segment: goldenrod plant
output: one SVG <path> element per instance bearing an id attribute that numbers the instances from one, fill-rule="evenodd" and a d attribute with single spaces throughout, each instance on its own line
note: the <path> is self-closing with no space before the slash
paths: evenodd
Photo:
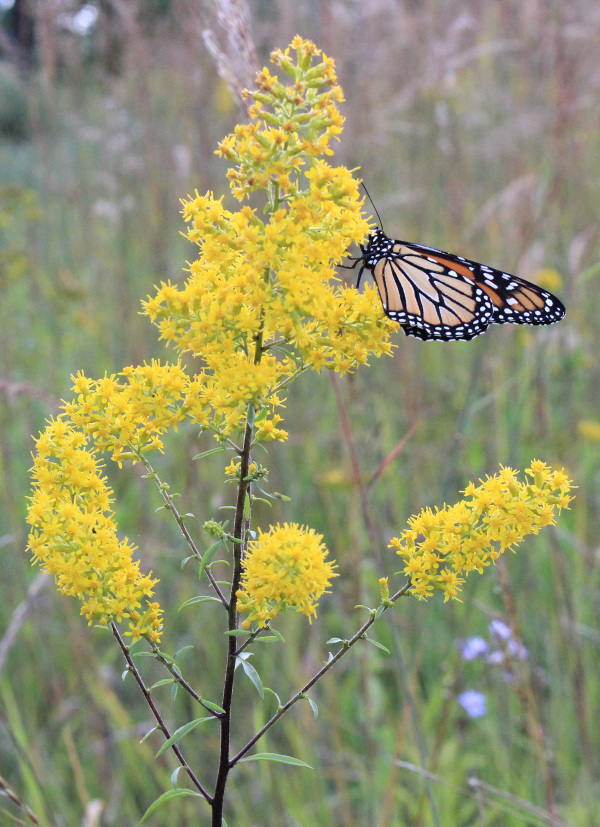
<path id="1" fill-rule="evenodd" d="M 371 227 L 363 216 L 359 182 L 347 168 L 330 166 L 331 144 L 344 125 L 336 104 L 343 99 L 332 62 L 310 42 L 297 37 L 285 52 L 275 51 L 270 59 L 289 78 L 287 84 L 264 68 L 257 76 L 248 120 L 220 143 L 218 153 L 232 164 L 228 173 L 232 194 L 240 201 L 256 198 L 233 212 L 210 193 L 193 197 L 183 205 L 189 238 L 199 249 L 184 286 L 165 283 L 144 304 L 144 311 L 178 355 L 177 361 L 144 364 L 95 381 L 81 373 L 74 377 L 74 398 L 38 438 L 33 469 L 34 491 L 29 509 L 30 547 L 34 560 L 54 575 L 61 592 L 79 597 L 88 623 L 110 628 L 165 740 L 160 752 L 171 747 L 193 787 L 174 787 L 151 804 L 146 815 L 173 797 L 196 794 L 211 808 L 213 827 L 222 826 L 227 783 L 239 762 L 260 759 L 307 767 L 295 757 L 253 751 L 262 736 L 348 652 L 402 595 L 430 596 L 435 589 L 455 599 L 468 571 L 481 570 L 527 535 L 554 521 L 555 510 L 568 506 L 570 483 L 565 474 L 533 461 L 525 484 L 509 469 L 465 490 L 465 501 L 411 518 L 408 529 L 390 543 L 402 559 L 399 583 L 392 588 L 384 577 L 366 621 L 345 640 L 332 639 L 338 650 L 245 744 L 234 747 L 237 721 L 243 712 L 232 703 L 237 664 L 264 696 L 262 680 L 248 659 L 251 645 L 260 638 L 284 642 L 273 624 L 284 609 L 315 619 L 317 602 L 344 571 L 329 558 L 322 536 L 312 528 L 291 523 L 256 527 L 253 506 L 256 500 L 287 497 L 269 492 L 268 469 L 259 463 L 257 446 L 287 439 L 282 423 L 287 387 L 305 371 L 327 369 L 342 375 L 392 350 L 390 336 L 398 326 L 385 317 L 376 290 L 367 284 L 362 292 L 335 279 L 335 269 L 353 243 L 363 243 Z M 164 614 L 152 594 L 157 581 L 127 539 L 119 539 L 112 509 L 114 496 L 103 473 L 102 454 L 120 466 L 127 462 L 144 465 L 146 478 L 158 487 L 166 513 L 175 520 L 211 592 L 187 601 L 199 611 L 222 611 L 227 621 L 225 674 L 220 702 L 205 700 L 183 677 L 173 658 L 159 649 Z M 167 483 L 161 480 L 149 457 L 164 448 L 163 436 L 185 421 L 214 436 L 215 446 L 196 458 L 219 451 L 229 455 L 223 478 L 233 484 L 232 524 L 213 519 L 203 525 L 213 544 L 201 553 L 190 515 L 181 513 Z M 171 733 L 132 656 L 131 647 L 142 640 L 170 674 L 169 679 L 201 705 L 203 714 Z M 220 748 L 213 767 L 192 768 L 184 756 L 182 738 L 208 719 L 220 725 Z M 225 555 L 232 568 L 228 584 L 215 578 L 211 567 Z M 203 777 L 217 776 L 211 790 Z"/>

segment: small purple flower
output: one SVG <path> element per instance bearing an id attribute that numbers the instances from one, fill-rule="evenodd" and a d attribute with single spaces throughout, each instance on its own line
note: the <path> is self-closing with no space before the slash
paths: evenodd
<path id="1" fill-rule="evenodd" d="M 520 641 L 509 640 L 507 646 L 509 652 L 516 658 L 524 660 L 528 657 L 528 651 L 523 645 Z"/>
<path id="2" fill-rule="evenodd" d="M 485 695 L 479 692 L 471 690 L 467 690 L 458 696 L 458 701 L 470 717 L 478 717 L 483 716 L 486 712 L 486 700 Z"/>
<path id="3" fill-rule="evenodd" d="M 505 656 L 503 652 L 499 651 L 494 651 L 486 658 L 487 662 L 491 664 L 499 664 L 504 662 Z"/>
<path id="4" fill-rule="evenodd" d="M 464 660 L 472 660 L 478 656 L 484 654 L 488 648 L 487 642 L 482 637 L 473 637 L 466 641 L 462 646 L 462 656 Z"/>
<path id="5" fill-rule="evenodd" d="M 498 637 L 505 640 L 511 637 L 512 633 L 510 628 L 503 622 L 499 620 L 493 620 L 489 625 L 490 631 Z"/>

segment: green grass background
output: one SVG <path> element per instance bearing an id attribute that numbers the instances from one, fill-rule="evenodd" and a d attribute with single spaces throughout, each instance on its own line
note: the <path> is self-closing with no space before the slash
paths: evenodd
<path id="1" fill-rule="evenodd" d="M 392 656 L 366 644 L 355 648 L 312 692 L 320 717 L 301 703 L 261 742 L 260 750 L 292 754 L 314 767 L 314 771 L 261 763 L 243 765 L 231 776 L 226 816 L 229 827 L 513 827 L 524 824 L 600 825 L 599 794 L 600 442 L 578 424 L 600 421 L 599 97 L 600 15 L 593 1 L 539 0 L 381 2 L 258 0 L 250 5 L 260 65 L 299 31 L 335 58 L 346 97 L 346 128 L 334 160 L 360 169 L 390 235 L 446 249 L 543 283 L 562 297 L 567 319 L 552 328 L 495 327 L 471 343 L 425 343 L 396 334 L 396 352 L 339 381 L 341 410 L 329 374 L 303 376 L 292 388 L 284 415 L 289 442 L 269 448 L 270 489 L 285 492 L 292 502 L 256 509 L 257 525 L 294 520 L 322 531 L 341 572 L 311 628 L 301 616 L 287 615 L 278 624 L 287 645 L 257 647 L 253 660 L 265 683 L 286 700 L 327 658 L 329 636 L 349 637 L 365 616 L 353 606 L 377 602 L 377 578 L 400 567 L 386 544 L 421 507 L 457 501 L 465 484 L 507 465 L 523 470 L 534 457 L 566 468 L 578 487 L 571 511 L 483 575 L 472 574 L 459 602 L 403 600 L 374 630 Z M 70 374 L 80 369 L 95 377 L 166 354 L 139 303 L 162 280 L 182 281 L 195 249 L 181 236 L 180 197 L 210 189 L 233 205 L 215 145 L 240 117 L 203 44 L 201 30 L 208 24 L 227 43 L 210 6 L 182 1 L 132 3 L 99 5 L 100 16 L 90 35 L 74 35 L 45 2 L 33 13 L 37 44 L 31 63 L 17 64 L 7 51 L 0 69 L 0 634 L 35 577 L 25 550 L 31 438 L 70 393 Z M 0 774 L 47 825 L 134 825 L 158 794 L 169 788 L 174 755 L 155 757 L 160 737 L 137 743 L 153 723 L 131 678 L 121 683 L 122 657 L 110 635 L 85 626 L 76 603 L 47 585 L 34 602 L 0 676 Z M 214 603 L 176 611 L 199 588 L 193 567 L 179 568 L 186 551 L 138 468 L 109 469 L 120 529 L 138 544 L 144 567 L 160 575 L 158 598 L 166 610 L 164 650 L 193 646 L 181 661 L 184 674 L 205 697 L 219 703 L 224 660 L 222 622 Z M 198 526 L 231 500 L 220 455 L 191 461 L 212 443 L 183 428 L 156 464 Z M 525 662 L 462 661 L 459 643 L 479 634 L 498 649 L 487 625 L 495 618 L 515 625 L 529 654 Z M 236 685 L 238 747 L 273 713 L 273 697 L 263 702 L 242 675 Z M 207 724 L 183 741 L 186 757 L 209 787 L 213 782 L 218 733 Z M 365 482 L 415 423 L 419 429 L 368 491 L 368 515 L 363 511 L 340 418 L 345 415 Z M 209 824 L 208 807 L 186 798 L 157 811 L 147 823 L 163 827 Z M 156 690 L 171 729 L 199 715 L 186 698 Z M 469 688 L 486 694 L 487 715 L 469 719 L 456 697 Z M 1 799 L 0 824 L 28 823 L 22 809 Z M 143 659 L 147 682 L 167 676 Z M 102 819 L 92 820 L 90 801 L 104 801 Z M 396 761 L 430 770 L 431 780 Z M 494 789 L 473 787 L 475 777 Z"/>

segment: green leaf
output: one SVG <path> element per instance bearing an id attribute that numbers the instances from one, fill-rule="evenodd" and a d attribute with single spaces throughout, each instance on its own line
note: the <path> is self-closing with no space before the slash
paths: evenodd
<path id="1" fill-rule="evenodd" d="M 212 596 L 197 596 L 190 599 L 180 606 L 179 611 L 180 611 L 184 608 L 193 604 L 205 602 L 210 601 L 214 601 L 220 603 L 222 602 L 219 598 Z"/>
<path id="2" fill-rule="evenodd" d="M 155 655 L 153 652 L 141 651 L 139 652 L 132 653 L 132 658 L 145 657 L 155 657 Z"/>
<path id="3" fill-rule="evenodd" d="M 121 674 L 121 680 L 124 681 L 130 671 L 129 669 L 125 669 Z"/>
<path id="4" fill-rule="evenodd" d="M 245 659 L 239 658 L 243 669 L 246 675 L 252 682 L 255 686 L 260 695 L 264 700 L 264 690 L 262 682 L 258 673 L 251 663 Z"/>
<path id="5" fill-rule="evenodd" d="M 162 658 L 171 664 L 174 664 L 175 658 L 159 650 L 157 650 L 156 655 Z"/>
<path id="6" fill-rule="evenodd" d="M 201 459 L 210 455 L 225 451 L 226 450 L 225 446 L 221 446 L 201 453 L 191 458 L 195 460 Z"/>
<path id="7" fill-rule="evenodd" d="M 370 612 L 371 611 L 370 607 L 367 606 L 362 604 L 358 604 L 353 607 L 356 609 L 361 608 L 365 609 Z"/>
<path id="8" fill-rule="evenodd" d="M 271 627 L 270 626 L 269 631 L 277 637 L 281 642 L 285 643 L 285 639 L 283 637 L 280 632 L 279 632 L 275 629 Z"/>
<path id="9" fill-rule="evenodd" d="M 204 572 L 207 566 L 212 560 L 215 556 L 219 548 L 222 544 L 222 539 L 219 539 L 203 554 L 199 569 L 199 580 L 201 580 Z"/>
<path id="10" fill-rule="evenodd" d="M 251 430 L 254 426 L 255 416 L 255 406 L 249 402 L 247 410 L 247 424 Z"/>
<path id="11" fill-rule="evenodd" d="M 278 637 L 273 635 L 273 636 L 256 637 L 254 642 L 258 643 L 259 642 L 274 642 L 279 641 Z"/>
<path id="12" fill-rule="evenodd" d="M 202 797 L 200 794 L 188 789 L 173 789 L 175 790 L 170 790 L 164 793 L 151 804 L 140 821 L 140 824 L 154 811 L 163 804 L 175 798 L 183 796 L 189 796 Z"/>
<path id="13" fill-rule="evenodd" d="M 328 640 L 325 645 L 327 645 L 335 643 L 343 643 L 343 640 L 337 637 L 333 637 Z"/>
<path id="14" fill-rule="evenodd" d="M 271 694 L 275 697 L 277 701 L 278 707 L 282 707 L 281 701 L 279 697 L 276 692 L 268 687 L 264 687 L 264 691 L 267 693 Z"/>
<path id="15" fill-rule="evenodd" d="M 144 742 L 152 733 L 158 729 L 158 727 L 154 726 L 147 732 L 139 742 L 140 744 Z"/>
<path id="16" fill-rule="evenodd" d="M 291 502 L 291 498 L 287 496 L 277 492 L 274 492 L 272 496 L 274 498 L 282 501 Z"/>
<path id="17" fill-rule="evenodd" d="M 265 503 L 272 507 L 272 503 L 268 500 L 264 498 L 260 497 L 253 496 L 252 499 L 252 501 L 260 501 Z"/>
<path id="18" fill-rule="evenodd" d="M 311 766 L 295 758 L 284 755 L 272 753 L 260 753 L 249 757 L 240 759 L 239 763 L 257 760 L 266 760 L 273 761 L 290 765 L 304 767 L 313 769 Z"/>
<path id="19" fill-rule="evenodd" d="M 157 682 L 152 685 L 149 689 L 150 692 L 152 690 L 159 686 L 173 683 L 174 679 L 175 678 L 170 678 L 172 679 L 164 679 Z"/>
<path id="20" fill-rule="evenodd" d="M 174 682 L 171 689 L 171 696 L 172 700 L 175 700 L 177 695 L 178 689 L 178 683 Z"/>
<path id="21" fill-rule="evenodd" d="M 180 764 L 172 773 L 170 778 L 171 782 L 176 789 L 177 789 L 177 778 L 179 771 L 183 769 L 183 768 Z"/>
<path id="22" fill-rule="evenodd" d="M 244 518 L 247 522 L 250 516 L 250 498 L 248 492 L 246 491 L 244 503 Z"/>
<path id="23" fill-rule="evenodd" d="M 385 605 L 381 604 L 380 604 L 377 609 L 374 616 L 374 620 L 377 620 L 383 613 L 387 607 Z"/>
<path id="24" fill-rule="evenodd" d="M 193 558 L 197 556 L 195 555 L 190 555 L 182 560 L 181 565 L 181 569 L 183 569 L 183 568 L 188 561 Z"/>
<path id="25" fill-rule="evenodd" d="M 316 703 L 309 697 L 305 694 L 304 693 L 301 697 L 301 698 L 307 700 L 309 703 L 312 709 L 314 716 L 315 720 L 318 716 L 318 707 Z"/>
<path id="26" fill-rule="evenodd" d="M 268 412 L 268 410 L 267 406 L 263 406 L 263 407 L 260 412 L 257 416 L 255 416 L 254 422 L 255 424 L 263 420 L 266 416 Z"/>
<path id="27" fill-rule="evenodd" d="M 186 651 L 195 648 L 191 645 L 187 645 L 182 648 L 175 654 L 174 658 L 176 659 Z"/>
<path id="28" fill-rule="evenodd" d="M 195 519 L 195 515 L 193 513 L 189 512 L 182 515 L 185 517 L 190 517 Z"/>
<path id="29" fill-rule="evenodd" d="M 224 709 L 218 705 L 203 698 L 202 699 L 202 704 L 206 707 L 214 711 L 219 713 L 226 714 Z"/>
<path id="30" fill-rule="evenodd" d="M 213 715 L 208 717 L 199 718 L 190 722 L 177 729 L 175 733 L 170 738 L 166 740 L 157 753 L 155 757 L 157 757 L 179 741 L 199 724 L 209 720 L 216 720 Z"/>
<path id="31" fill-rule="evenodd" d="M 384 651 L 389 655 L 391 654 L 389 650 L 389 649 L 380 643 L 372 639 L 365 636 L 364 640 L 366 640 L 378 648 Z"/>
<path id="32" fill-rule="evenodd" d="M 236 629 L 234 630 L 229 630 L 224 632 L 225 635 L 234 636 L 250 635 L 251 633 L 249 631 L 241 629 Z"/>

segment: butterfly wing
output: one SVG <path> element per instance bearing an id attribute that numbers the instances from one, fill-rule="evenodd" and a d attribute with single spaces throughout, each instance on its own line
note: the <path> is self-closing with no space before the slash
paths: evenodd
<path id="1" fill-rule="evenodd" d="M 405 246 L 431 263 L 435 262 L 442 267 L 453 271 L 467 279 L 471 280 L 487 295 L 493 306 L 493 323 L 498 324 L 512 323 L 516 324 L 547 325 L 560 321 L 565 315 L 565 307 L 554 295 L 534 284 L 507 273 L 473 261 L 437 250 L 419 245 L 406 243 Z"/>
<path id="2" fill-rule="evenodd" d="M 373 265 L 369 267 L 374 277 L 386 315 L 402 325 L 405 334 L 427 340 L 450 341 L 471 339 L 484 332 L 494 320 L 495 307 L 487 292 L 477 283 L 470 272 L 468 276 L 457 269 L 443 253 L 403 242 L 393 242 L 393 246 Z"/>

